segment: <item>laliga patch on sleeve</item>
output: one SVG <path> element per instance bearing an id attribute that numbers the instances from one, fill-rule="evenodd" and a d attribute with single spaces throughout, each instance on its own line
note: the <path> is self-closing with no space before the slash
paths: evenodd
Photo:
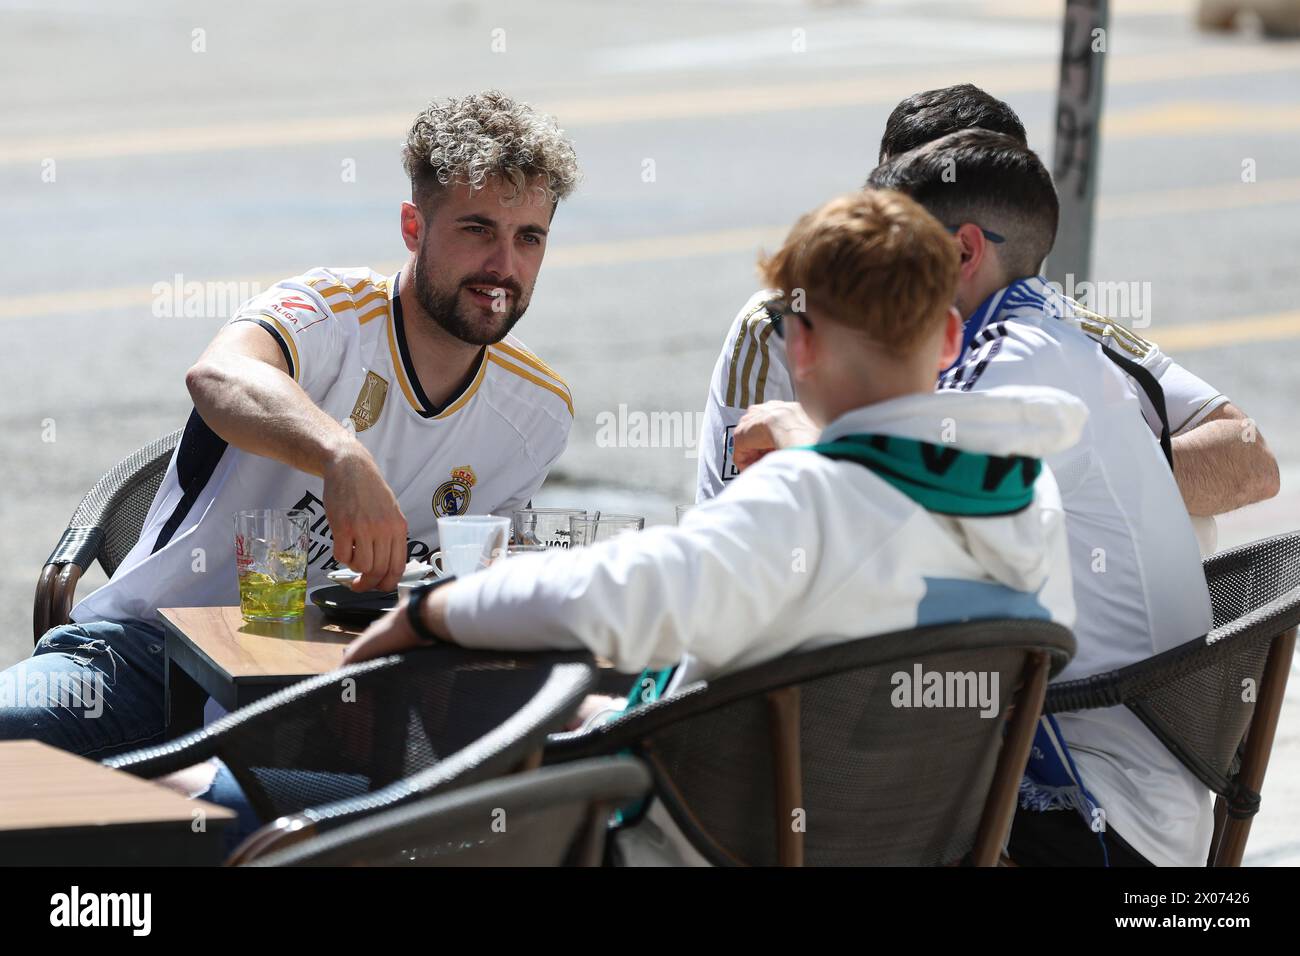
<path id="1" fill-rule="evenodd" d="M 731 425 L 726 427 L 724 439 L 722 463 L 720 470 L 720 476 L 723 481 L 731 480 L 738 476 L 738 472 L 734 464 L 733 456 L 734 448 L 734 442 L 733 433 L 735 426 Z"/>

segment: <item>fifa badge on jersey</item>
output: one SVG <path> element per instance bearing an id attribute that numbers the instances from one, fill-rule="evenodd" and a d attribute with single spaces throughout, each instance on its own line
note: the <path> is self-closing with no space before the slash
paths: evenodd
<path id="1" fill-rule="evenodd" d="M 388 382 L 373 371 L 368 371 L 350 416 L 356 432 L 361 432 L 373 426 L 380 416 L 384 405 L 388 389 Z"/>
<path id="2" fill-rule="evenodd" d="M 435 515 L 439 517 L 461 515 L 467 512 L 471 495 L 471 490 L 477 480 L 473 470 L 469 465 L 456 467 L 451 470 L 451 479 L 438 487 L 434 494 L 432 504 Z"/>

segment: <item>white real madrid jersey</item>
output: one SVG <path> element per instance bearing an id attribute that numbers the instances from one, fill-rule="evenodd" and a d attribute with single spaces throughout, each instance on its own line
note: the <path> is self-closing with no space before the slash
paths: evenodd
<path id="1" fill-rule="evenodd" d="M 731 435 L 748 406 L 766 401 L 795 399 L 782 340 L 773 335 L 770 313 L 763 307 L 780 292 L 766 288 L 755 293 L 733 319 L 714 369 L 700 442 L 696 500 L 701 502 L 720 493 L 738 475 L 731 458 Z M 1168 357 L 1156 344 L 1140 338 L 1112 320 L 1096 316 L 1064 298 L 1075 313 L 1056 316 L 1075 324 L 1096 341 L 1104 341 L 1151 372 L 1162 389 L 1171 433 L 1175 436 L 1195 427 L 1230 399 Z M 1126 379 L 1138 400 L 1145 420 L 1154 432 L 1160 432 L 1159 418 L 1147 395 Z M 986 324 L 993 300 L 1001 301 L 1000 293 L 987 300 L 967 323 Z M 1213 537 L 1213 519 L 1207 519 L 1206 535 Z"/>
<path id="2" fill-rule="evenodd" d="M 1078 618 L 1075 625 L 1078 653 L 1056 680 L 1071 680 L 1124 667 L 1204 635 L 1213 623 L 1209 597 L 1192 526 L 1171 471 L 1143 416 L 1140 401 L 1125 375 L 1102 351 L 1114 336 L 1149 363 L 1151 346 L 1130 332 L 1088 328 L 1105 320 L 1072 313 L 1071 305 L 1039 278 L 1017 281 L 990 298 L 969 321 L 977 323 L 969 350 L 941 379 L 940 389 L 976 392 L 1010 384 L 1049 383 L 1085 400 L 1090 414 L 1081 439 L 1073 448 L 1049 457 L 1065 505 Z M 1147 859 L 1159 865 L 1203 866 L 1213 827 L 1210 793 L 1125 706 L 1056 715 L 1084 785 L 1106 813 L 1106 823 Z M 1182 413 L 1170 413 L 1171 428 Z"/>
<path id="3" fill-rule="evenodd" d="M 1161 423 L 1147 395 L 1100 351 L 1103 345 L 1145 367 L 1160 383 L 1172 435 L 1197 425 L 1229 399 L 1131 331 L 1084 310 L 1037 277 L 1020 280 L 990 296 L 966 321 L 967 347 L 957 363 L 940 379 L 939 390 L 978 391 L 1006 385 L 1051 385 L 1084 399 L 1091 414 L 1080 443 L 1047 459 L 1057 478 L 1067 517 L 1078 619 L 1075 625 L 1078 654 L 1057 680 L 1069 680 L 1125 666 L 1204 634 L 1212 621 L 1196 537 L 1174 479 L 1153 438 Z M 1146 858 L 1161 864 L 1195 865 L 1204 862 L 1212 824 L 1209 793 L 1126 708 L 1111 708 L 1060 717 L 1061 729 L 1087 784 L 1106 811 L 1111 825 Z M 772 334 L 771 317 L 763 305 L 778 292 L 761 289 L 735 317 L 714 371 L 701 439 L 697 502 L 719 495 L 736 476 L 731 457 L 731 433 L 749 403 L 795 399 L 782 342 Z"/>
<path id="4" fill-rule="evenodd" d="M 506 514 L 526 505 L 565 446 L 573 415 L 570 391 L 556 373 L 512 337 L 485 349 L 465 389 L 441 409 L 432 407 L 422 391 L 409 356 L 398 288 L 400 276 L 384 277 L 367 268 L 319 269 L 280 283 L 241 306 L 230 322 L 256 321 L 277 338 L 293 376 L 320 408 L 353 428 L 397 498 L 408 525 L 408 559 L 424 559 L 437 547 L 437 517 L 456 514 Z M 337 567 L 323 501 L 323 480 L 292 467 L 227 445 L 193 412 L 146 518 L 140 539 L 108 582 L 73 608 L 74 621 L 155 619 L 157 608 L 238 604 L 233 515 L 242 509 L 301 508 L 312 514 L 308 588 L 330 583 L 324 575 Z"/>

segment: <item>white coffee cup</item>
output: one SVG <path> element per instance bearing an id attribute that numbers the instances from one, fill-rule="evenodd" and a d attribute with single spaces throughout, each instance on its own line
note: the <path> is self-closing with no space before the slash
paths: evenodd
<path id="1" fill-rule="evenodd" d="M 444 516 L 437 520 L 441 560 L 437 565 L 444 575 L 450 574 L 460 578 L 486 567 L 505 555 L 511 527 L 511 520 L 502 516 Z"/>

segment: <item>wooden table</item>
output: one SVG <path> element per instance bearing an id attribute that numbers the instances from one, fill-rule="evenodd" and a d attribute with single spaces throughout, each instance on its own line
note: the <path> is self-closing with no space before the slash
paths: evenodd
<path id="1" fill-rule="evenodd" d="M 237 607 L 167 608 L 159 610 L 166 633 L 166 694 L 169 733 L 173 736 L 201 726 L 203 701 L 209 695 L 227 710 L 234 710 L 296 682 L 337 668 L 341 663 L 345 648 L 364 628 L 330 623 L 310 601 L 302 621 L 289 623 L 246 622 Z"/>
<path id="2" fill-rule="evenodd" d="M 224 857 L 224 830 L 236 815 L 229 809 L 184 797 L 174 791 L 36 741 L 0 741 L 0 866 L 174 865 L 218 865 Z M 196 818 L 204 821 L 201 828 L 195 826 Z"/>
<path id="3" fill-rule="evenodd" d="M 297 682 L 338 668 L 346 647 L 365 627 L 330 623 L 316 606 L 308 602 L 303 621 L 290 624 L 244 622 L 238 607 L 167 608 L 159 610 L 166 634 L 167 661 L 165 687 L 169 737 L 174 737 L 201 727 L 204 702 L 209 695 L 230 712 Z M 635 675 L 618 674 L 608 662 L 597 660 L 600 677 L 592 692 L 623 696 L 629 692 Z"/>

